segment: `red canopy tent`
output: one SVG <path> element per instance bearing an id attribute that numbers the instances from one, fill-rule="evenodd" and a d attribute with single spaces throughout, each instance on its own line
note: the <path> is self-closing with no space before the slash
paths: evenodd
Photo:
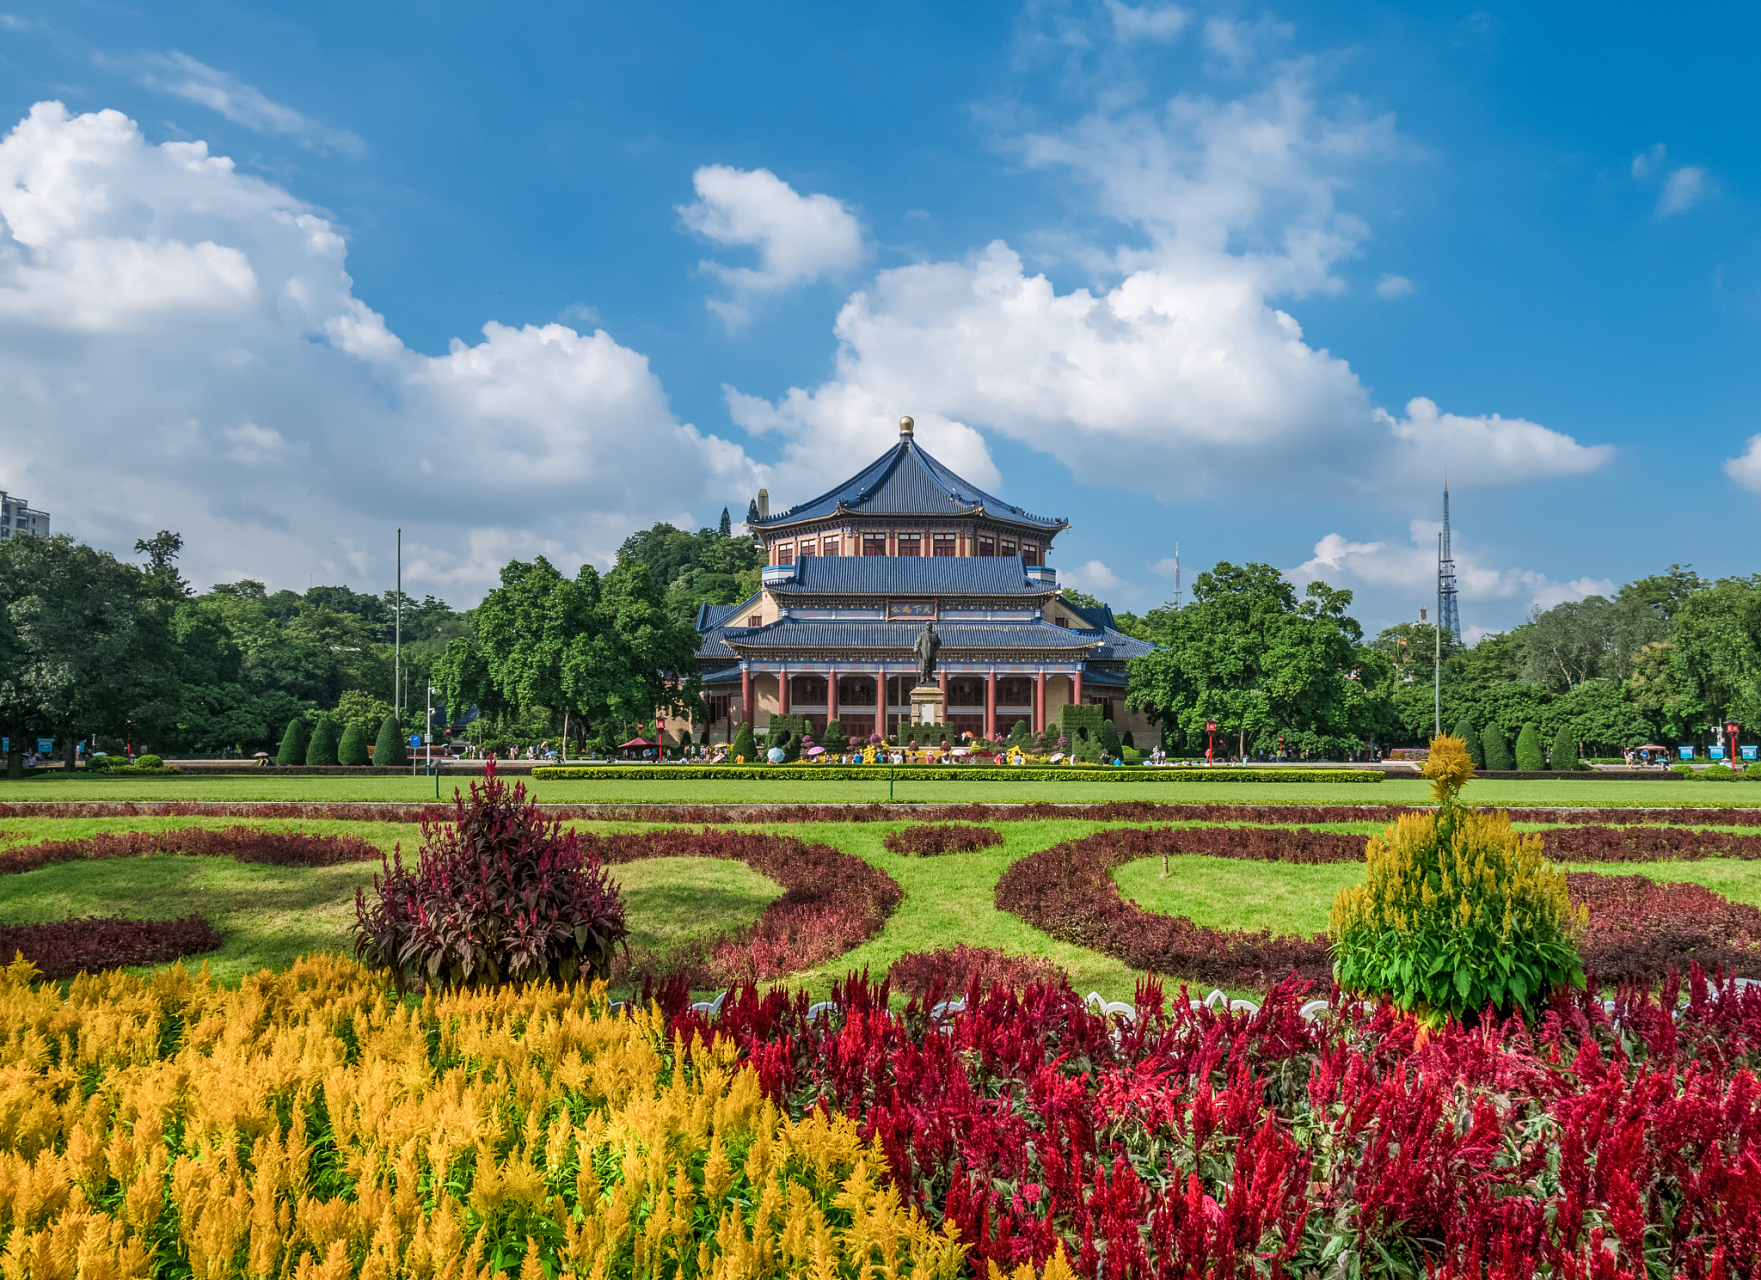
<path id="1" fill-rule="evenodd" d="M 643 749 L 660 749 L 661 743 L 648 741 L 639 736 L 619 745 L 619 749 L 625 751 L 627 759 L 630 751 L 639 751 Z"/>

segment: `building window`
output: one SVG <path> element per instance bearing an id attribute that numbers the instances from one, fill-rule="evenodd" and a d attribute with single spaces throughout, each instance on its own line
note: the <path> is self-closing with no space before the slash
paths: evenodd
<path id="1" fill-rule="evenodd" d="M 852 706 L 873 707 L 876 702 L 876 681 L 869 677 L 840 677 L 838 685 L 838 697 L 840 708 Z"/>
<path id="2" fill-rule="evenodd" d="M 998 680 L 998 703 L 1002 706 L 1030 706 L 1033 701 L 1033 682 L 1031 678 L 1021 677 L 1007 677 Z"/>
<path id="3" fill-rule="evenodd" d="M 747 626 L 751 628 L 756 628 L 762 626 L 762 615 L 756 613 L 749 616 L 747 622 Z"/>
<path id="4" fill-rule="evenodd" d="M 1017 545 L 1013 540 L 1007 539 L 1003 539 L 1000 543 L 1000 549 L 999 554 L 1004 557 L 1012 557 L 1017 555 Z"/>
<path id="5" fill-rule="evenodd" d="M 829 557 L 837 557 L 841 554 L 840 543 L 840 538 L 835 536 L 829 536 L 822 539 L 822 555 Z"/>
<path id="6" fill-rule="evenodd" d="M 954 557 L 957 553 L 957 535 L 950 533 L 935 533 L 932 539 L 933 557 Z"/>
<path id="7" fill-rule="evenodd" d="M 777 549 L 777 565 L 790 565 L 794 563 L 794 544 L 780 544 Z"/>
<path id="8" fill-rule="evenodd" d="M 1021 553 L 1024 565 L 1033 566 L 1039 564 L 1039 554 L 1038 547 L 1034 544 L 1023 544 Z"/>
<path id="9" fill-rule="evenodd" d="M 916 557 L 920 555 L 920 536 L 915 533 L 906 534 L 902 533 L 897 536 L 897 555 L 904 557 Z"/>
<path id="10" fill-rule="evenodd" d="M 1068 618 L 1060 615 L 1057 619 L 1057 626 L 1068 629 L 1070 625 Z"/>
<path id="11" fill-rule="evenodd" d="M 803 559 L 817 554 L 817 544 L 812 540 L 805 540 L 800 545 L 800 554 Z"/>
<path id="12" fill-rule="evenodd" d="M 862 552 L 863 556 L 883 556 L 887 554 L 887 535 L 883 533 L 865 533 L 863 537 Z"/>
<path id="13" fill-rule="evenodd" d="M 708 723 L 714 724 L 727 719 L 729 715 L 731 696 L 721 695 L 712 695 L 706 699 L 709 714 Z"/>
<path id="14" fill-rule="evenodd" d="M 986 535 L 980 535 L 977 539 L 977 555 L 983 557 L 994 557 L 996 553 L 996 541 L 994 537 Z"/>

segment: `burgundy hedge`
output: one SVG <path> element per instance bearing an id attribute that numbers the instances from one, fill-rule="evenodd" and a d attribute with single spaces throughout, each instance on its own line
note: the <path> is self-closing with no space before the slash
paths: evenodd
<path id="1" fill-rule="evenodd" d="M 1009 954 L 994 948 L 958 946 L 903 954 L 887 972 L 887 985 L 920 1000 L 936 1000 L 968 994 L 985 994 L 998 984 L 1012 991 L 1024 991 L 1030 983 L 1053 987 L 1066 987 L 1069 979 L 1062 968 L 1047 958 Z"/>
<path id="2" fill-rule="evenodd" d="M 204 917 L 194 914 L 178 920 L 135 920 L 122 917 L 73 919 L 37 925 L 0 925 L 0 959 L 9 964 L 18 953 L 37 967 L 43 979 L 60 980 L 115 967 L 153 965 L 217 949 L 223 937 Z"/>
<path id="3" fill-rule="evenodd" d="M 958 852 L 971 852 L 982 848 L 998 846 L 1003 843 L 1003 836 L 993 828 L 963 824 L 950 823 L 913 825 L 887 834 L 883 841 L 884 848 L 896 853 L 930 856 Z"/>
<path id="4" fill-rule="evenodd" d="M 239 825 L 217 830 L 195 827 L 155 832 L 99 833 L 87 839 L 47 841 L 0 850 L 0 874 L 22 873 L 57 863 L 131 857 L 162 853 L 233 858 L 241 862 L 288 866 L 318 867 L 381 859 L 379 849 L 356 837 L 267 830 Z"/>

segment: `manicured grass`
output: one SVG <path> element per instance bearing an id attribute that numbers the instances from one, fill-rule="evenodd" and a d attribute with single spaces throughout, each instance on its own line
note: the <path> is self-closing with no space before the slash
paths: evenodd
<path id="1" fill-rule="evenodd" d="M 1339 890 L 1360 883 L 1365 871 L 1362 863 L 1307 865 L 1258 862 L 1203 856 L 1170 857 L 1170 876 L 1162 878 L 1160 857 L 1141 859 L 1117 868 L 1114 874 L 1123 894 L 1148 911 L 1189 917 L 1198 925 L 1220 929 L 1269 930 L 1276 934 L 1312 935 L 1327 930 L 1329 910 Z M 1705 886 L 1735 902 L 1761 907 L 1761 862 L 1730 859 L 1710 859 L 1692 862 L 1562 864 L 1565 871 L 1615 875 L 1641 874 L 1661 883 L 1691 883 Z"/>
<path id="2" fill-rule="evenodd" d="M 714 858 L 657 858 L 614 866 L 609 869 L 623 896 L 631 946 L 664 950 L 696 937 L 720 935 L 751 924 L 782 891 L 779 885 L 741 863 Z"/>
<path id="3" fill-rule="evenodd" d="M 1189 783 L 1147 784 L 915 781 L 902 772 L 891 793 L 898 802 L 947 803 L 1096 803 L 1123 800 L 1188 803 L 1314 804 L 1428 804 L 1430 784 L 1411 778 L 1371 784 L 1250 783 Z M 248 776 L 99 778 L 55 773 L 19 782 L 0 781 L 0 800 L 303 800 L 413 802 L 435 799 L 433 779 L 397 777 L 279 776 L 270 770 Z M 889 788 L 884 776 L 872 781 L 539 781 L 526 784 L 539 801 L 562 803 L 870 803 L 888 800 Z M 1514 806 L 1761 806 L 1761 787 L 1742 782 L 1562 781 L 1500 781 L 1473 782 L 1470 797 L 1475 804 Z M 469 779 L 449 777 L 442 779 L 443 799 Z"/>

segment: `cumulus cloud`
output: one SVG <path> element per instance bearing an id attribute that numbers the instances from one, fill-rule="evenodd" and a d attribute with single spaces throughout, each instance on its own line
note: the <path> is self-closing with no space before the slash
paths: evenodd
<path id="1" fill-rule="evenodd" d="M 179 51 L 164 53 L 142 53 L 132 60 L 140 81 L 145 87 L 205 106 L 237 124 L 256 131 L 285 136 L 307 149 L 357 155 L 365 149 L 361 139 L 350 131 L 324 126 L 290 107 L 272 100 L 254 86 L 244 83 L 230 73 L 209 66 Z"/>
<path id="2" fill-rule="evenodd" d="M 1740 456 L 1726 460 L 1723 465 L 1724 472 L 1742 488 L 1752 493 L 1761 494 L 1761 434 L 1749 437 L 1745 452 Z"/>
<path id="3" fill-rule="evenodd" d="M 1357 542 L 1332 532 L 1315 544 L 1312 559 L 1286 572 L 1298 584 L 1321 579 L 1336 587 L 1367 588 L 1381 598 L 1402 598 L 1413 602 L 1412 608 L 1435 603 L 1438 539 L 1441 523 L 1414 519 L 1409 525 L 1410 543 Z M 1469 626 L 1469 610 L 1476 605 L 1495 613 L 1525 612 L 1536 604 L 1543 608 L 1593 595 L 1611 596 L 1617 588 L 1613 580 L 1582 577 L 1561 583 L 1534 569 L 1491 566 L 1457 531 L 1451 539 L 1464 629 L 1484 635 L 1483 627 Z"/>
<path id="4" fill-rule="evenodd" d="M 679 423 L 645 357 L 599 330 L 491 324 L 436 357 L 410 350 L 353 291 L 343 240 L 325 218 L 282 188 L 243 174 L 200 142 L 149 143 L 134 122 L 114 110 L 73 116 L 60 103 L 41 103 L 0 142 L 0 390 L 7 430 L 7 481 L 54 514 L 57 528 L 117 548 L 164 526 L 185 533 L 187 571 L 199 583 L 247 574 L 290 585 L 348 576 L 363 586 L 388 583 L 392 525 L 405 526 L 406 577 L 469 594 L 492 582 L 503 559 L 545 551 L 571 567 L 586 560 L 609 563 L 628 528 L 706 514 L 763 483 L 763 474 L 738 446 Z"/>
<path id="5" fill-rule="evenodd" d="M 1112 284 L 1061 291 L 1000 240 L 958 261 L 927 262 L 886 270 L 848 300 L 836 320 L 837 354 L 831 378 L 770 401 L 731 391 L 732 416 L 748 429 L 774 432 L 785 442 L 784 470 L 826 482 L 897 413 L 910 412 L 968 460 L 984 452 L 984 433 L 998 432 L 1059 459 L 1079 480 L 1137 488 L 1169 501 L 1200 492 L 1326 487 L 1340 494 L 1396 493 L 1414 472 L 1432 476 L 1457 463 L 1485 484 L 1576 474 L 1605 463 L 1611 452 L 1522 419 L 1460 416 L 1415 399 L 1403 419 L 1377 408 L 1347 362 L 1304 341 L 1302 327 L 1280 300 L 1344 288 L 1333 269 L 1357 252 L 1368 228 L 1336 207 L 1334 192 L 1350 164 L 1395 153 L 1401 147 L 1390 120 L 1321 112 L 1305 68 L 1295 66 L 1252 94 L 1225 103 L 1181 94 L 1154 110 L 1097 111 L 1066 130 L 1019 138 L 1017 148 L 1028 164 L 1068 172 L 1095 190 L 1101 210 L 1139 233 L 1139 241 L 1110 253 Z"/>
<path id="6" fill-rule="evenodd" d="M 1690 165 L 1674 169 L 1664 178 L 1656 209 L 1656 216 L 1661 219 L 1686 211 L 1713 191 L 1713 183 L 1704 168 Z M 1649 150 L 1635 156 L 1631 165 L 1632 176 L 1637 182 L 1646 183 L 1667 169 L 1667 148 L 1659 142 Z"/>
<path id="7" fill-rule="evenodd" d="M 1081 565 L 1060 571 L 1060 578 L 1067 585 L 1093 593 L 1109 591 L 1130 585 L 1115 574 L 1107 565 L 1097 559 L 1092 559 Z"/>
<path id="8" fill-rule="evenodd" d="M 1376 286 L 1377 296 L 1385 300 L 1393 300 L 1410 295 L 1414 288 L 1412 281 L 1404 276 L 1384 274 Z"/>
<path id="9" fill-rule="evenodd" d="M 1107 0 L 1106 7 L 1111 19 L 1115 39 L 1124 44 L 1143 40 L 1166 43 L 1178 37 L 1190 19 L 1191 14 L 1177 6 L 1148 4 L 1138 7 L 1129 6 L 1118 0 Z"/>
<path id="10" fill-rule="evenodd" d="M 861 228 L 856 216 L 840 201 L 826 194 L 801 195 L 767 169 L 745 171 L 726 166 L 703 166 L 692 175 L 698 201 L 677 209 L 686 228 L 721 245 L 755 247 L 760 261 L 758 267 L 733 267 L 706 260 L 701 267 L 733 288 L 734 300 L 712 300 L 708 306 L 732 325 L 748 318 L 744 299 L 752 295 L 770 293 L 855 269 L 866 255 Z"/>

